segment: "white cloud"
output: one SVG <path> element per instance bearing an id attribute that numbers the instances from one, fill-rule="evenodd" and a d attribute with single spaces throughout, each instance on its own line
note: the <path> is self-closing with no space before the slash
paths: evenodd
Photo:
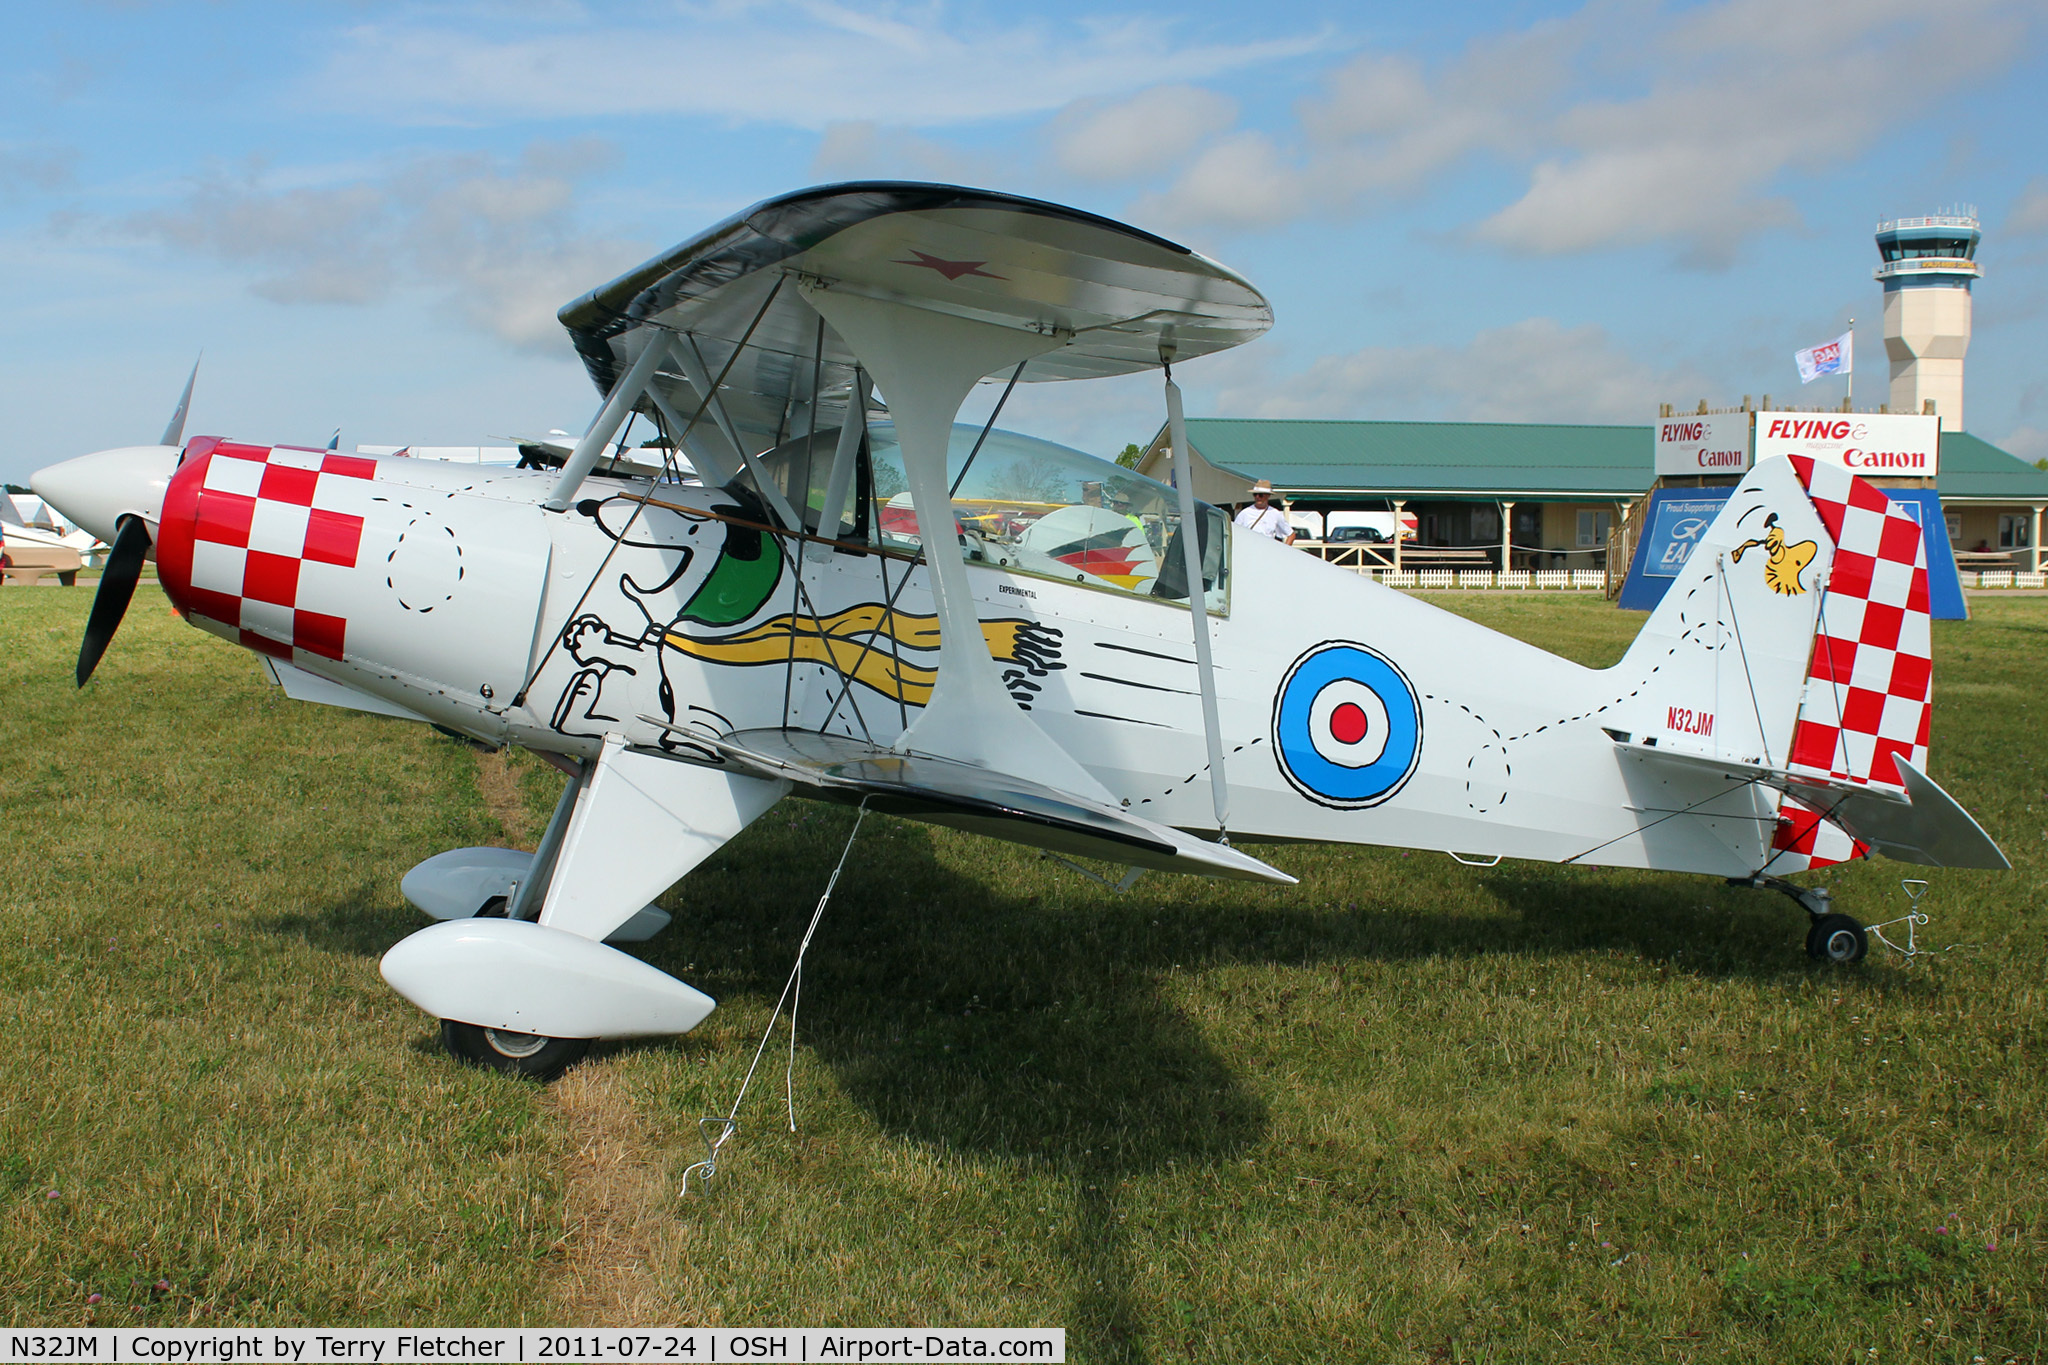
<path id="1" fill-rule="evenodd" d="M 52 148 L 0 143 L 0 199 L 11 198 L 26 192 L 51 192 L 66 188 L 73 182 L 77 151 L 70 148 Z"/>
<path id="2" fill-rule="evenodd" d="M 1161 85 L 1119 102 L 1081 101 L 1062 111 L 1048 130 L 1052 162 L 1063 173 L 1087 181 L 1110 182 L 1149 178 L 1180 162 L 1204 140 L 1229 128 L 1237 117 L 1237 102 L 1220 93 L 1189 85 Z"/>
<path id="3" fill-rule="evenodd" d="M 987 157 L 972 156 L 956 148 L 904 129 L 884 127 L 870 120 L 853 120 L 831 124 L 822 132 L 812 165 L 813 173 L 830 178 L 895 178 L 981 184 L 1001 178 L 993 173 Z"/>
<path id="4" fill-rule="evenodd" d="M 1318 94 L 1302 101 L 1289 133 L 1257 143 L 1246 130 L 1223 132 L 1149 208 L 1181 224 L 1269 225 L 1311 213 L 1348 216 L 1364 202 L 1416 191 L 1456 167 L 1502 164 L 1526 179 L 1519 195 L 1471 227 L 1476 238 L 1513 253 L 1550 254 L 1656 242 L 1673 244 L 1688 265 L 1725 265 L 1747 235 L 1797 220 L 1778 188 L 1790 176 L 1823 173 L 1864 152 L 1942 97 L 2016 59 L 2030 30 L 2021 0 L 1957 0 L 1938 11 L 1900 0 L 1844 6 L 1833 0 L 1731 0 L 1675 11 L 1594 0 L 1576 14 L 1480 41 L 1434 70 L 1406 57 L 1366 52 L 1330 74 Z M 1273 195 L 1282 181 L 1297 191 Z"/>
<path id="5" fill-rule="evenodd" d="M 1002 27 L 948 23 L 941 8 L 919 23 L 823 0 L 766 0 L 762 3 L 684 7 L 670 26 L 638 26 L 586 18 L 512 36 L 395 20 L 350 30 L 313 90 L 349 89 L 367 107 L 389 116 L 465 121 L 538 117 L 679 114 L 816 129 L 852 119 L 919 127 L 1042 113 L 1071 103 L 1162 83 L 1194 81 L 1314 51 L 1324 40 L 1319 34 L 1244 43 L 1182 42 L 1169 23 L 1145 17 L 1117 17 L 1069 27 L 1031 18 Z"/>
<path id="6" fill-rule="evenodd" d="M 1142 197 L 1132 206 L 1131 213 L 1140 220 L 1175 225 L 1204 224 L 1242 230 L 1275 226 L 1298 218 L 1316 202 L 1317 190 L 1314 174 L 1299 167 L 1264 133 L 1244 131 L 1222 138 L 1196 156 L 1166 192 Z"/>
<path id="7" fill-rule="evenodd" d="M 2010 454 L 2031 463 L 2048 457 L 2048 428 L 2021 426 L 2013 430 L 1995 444 Z"/>
<path id="8" fill-rule="evenodd" d="M 1359 418 L 1523 422 L 1640 422 L 1677 394 L 1706 391 L 1704 380 L 1684 366 L 1660 369 L 1621 349 L 1597 325 L 1566 326 L 1539 316 L 1478 333 L 1464 346 L 1368 347 L 1347 354 L 1323 357 L 1295 375 L 1276 377 L 1253 370 L 1229 376 L 1217 387 L 1215 409 L 1236 416 L 1276 418 Z"/>
<path id="9" fill-rule="evenodd" d="M 2048 177 L 2034 176 L 2027 184 L 2013 203 L 2001 228 L 2001 233 L 2015 235 L 2029 235 L 2048 231 Z"/>
<path id="10" fill-rule="evenodd" d="M 1552 127 L 1561 152 L 1536 166 L 1527 194 L 1478 226 L 1477 235 L 1509 250 L 1539 254 L 1659 240 L 1678 242 L 1696 264 L 1725 265 L 1748 233 L 1797 220 L 1789 204 L 1766 193 L 1783 173 L 1822 171 L 1870 147 L 1892 126 L 1920 114 L 1933 98 L 2011 58 L 2002 38 L 2018 37 L 1994 3 L 1956 4 L 1930 25 L 1924 6 L 1881 3 L 1847 8 L 1817 1 L 1732 0 L 1692 12 L 1654 38 L 1650 53 L 1663 76 L 1639 97 L 1588 102 L 1561 112 Z"/>
<path id="11" fill-rule="evenodd" d="M 559 345 L 556 308 L 646 256 L 645 246 L 583 235 L 576 227 L 573 211 L 578 182 L 610 165 L 612 149 L 596 139 L 534 144 L 512 163 L 480 156 L 418 158 L 366 178 L 283 188 L 265 166 L 251 165 L 237 172 L 215 171 L 197 182 L 177 209 L 136 215 L 126 224 L 132 232 L 248 270 L 252 292 L 276 303 L 362 305 L 378 302 L 401 288 L 425 289 L 465 322 L 518 347 Z"/>

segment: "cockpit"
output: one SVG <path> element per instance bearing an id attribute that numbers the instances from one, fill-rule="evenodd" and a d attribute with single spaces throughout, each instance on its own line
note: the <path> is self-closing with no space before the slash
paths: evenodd
<path id="1" fill-rule="evenodd" d="M 948 464 L 955 535 L 967 562 L 1102 590 L 1185 604 L 1188 594 L 1177 492 L 1170 487 L 1079 451 L 1022 434 L 961 424 L 953 428 Z M 851 470 L 834 470 L 840 437 L 836 428 L 785 442 L 754 462 L 805 521 L 805 530 L 837 543 L 905 553 L 921 550 L 926 535 L 912 506 L 893 423 L 870 421 Z M 1205 603 L 1212 613 L 1227 612 L 1228 524 L 1222 511 L 1198 502 L 1198 536 Z"/>

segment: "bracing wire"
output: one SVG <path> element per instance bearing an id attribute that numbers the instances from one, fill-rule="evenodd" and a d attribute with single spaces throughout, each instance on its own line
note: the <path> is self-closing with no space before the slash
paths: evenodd
<path id="1" fill-rule="evenodd" d="M 985 423 L 960 472 L 949 489 L 949 497 L 957 495 L 973 463 L 1020 378 L 1023 371 L 1028 362 L 1028 358 L 1016 366 L 996 404 Z"/>
<path id="2" fill-rule="evenodd" d="M 1744 671 L 1744 676 L 1755 719 L 1758 725 L 1759 740 L 1763 747 L 1763 755 L 1766 766 L 1773 766 L 1770 754 L 1768 736 L 1756 692 L 1754 676 L 1749 665 L 1732 589 L 1722 574 L 1722 586 Z M 1719 669 L 1717 663 L 1716 682 L 1718 687 Z"/>

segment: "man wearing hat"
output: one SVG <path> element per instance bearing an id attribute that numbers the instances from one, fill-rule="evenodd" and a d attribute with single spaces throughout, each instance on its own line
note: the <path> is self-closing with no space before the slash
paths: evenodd
<path id="1" fill-rule="evenodd" d="M 1236 526 L 1264 534 L 1287 545 L 1292 545 L 1297 535 L 1292 525 L 1279 508 L 1272 505 L 1272 488 L 1270 481 L 1262 479 L 1252 486 L 1252 503 L 1239 511 L 1234 520 Z"/>

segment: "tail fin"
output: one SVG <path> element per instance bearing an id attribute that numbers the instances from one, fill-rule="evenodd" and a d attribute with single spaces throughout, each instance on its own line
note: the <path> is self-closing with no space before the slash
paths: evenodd
<path id="1" fill-rule="evenodd" d="M 1818 811 L 1793 797 L 1784 796 L 1780 804 L 1769 859 L 1760 870 L 1766 875 L 1783 876 L 1868 857 L 1872 850 L 1867 842 L 1852 835 Z"/>
<path id="2" fill-rule="evenodd" d="M 1935 866 L 2008 866 L 1990 837 L 1925 774 L 1930 724 L 1931 632 L 1925 544 L 1919 524 L 1877 488 L 1836 466 L 1797 456 L 1766 462 L 1750 472 L 1704 531 L 1679 577 L 1615 672 L 1639 680 L 1617 740 L 1786 795 L 1767 870 L 1801 870 L 1879 851 Z"/>
<path id="3" fill-rule="evenodd" d="M 1929 729 L 1930 625 L 1925 548 L 1919 525 L 1880 490 L 1840 467 L 1797 456 L 1766 462 L 1750 472 L 1700 536 L 1688 562 L 1620 666 L 1641 675 L 1640 704 L 1631 714 L 1637 740 L 1684 753 L 1791 772 L 1807 777 L 1904 791 L 1894 755 L 1925 769 Z"/>
<path id="4" fill-rule="evenodd" d="M 1634 742 L 1702 758 L 1779 769 L 1789 762 L 1813 656 L 1813 641 L 1836 548 L 1833 538 L 1789 460 L 1771 460 L 1750 471 L 1710 523 L 1696 532 L 1693 551 L 1615 672 L 1640 679 L 1626 727 Z"/>

